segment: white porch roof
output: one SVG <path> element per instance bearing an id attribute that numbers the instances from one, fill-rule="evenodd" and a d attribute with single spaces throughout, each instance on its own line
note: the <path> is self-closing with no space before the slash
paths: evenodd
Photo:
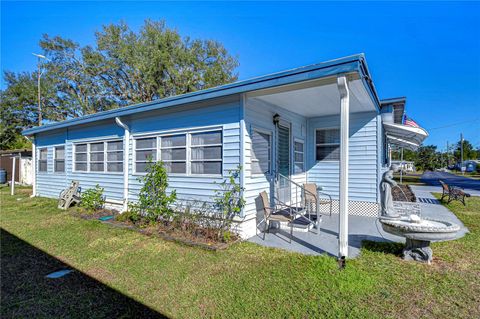
<path id="1" fill-rule="evenodd" d="M 417 149 L 428 136 L 428 132 L 424 129 L 420 127 L 414 127 L 400 124 L 390 123 L 383 123 L 385 129 L 388 142 L 391 144 L 408 149 L 414 150 Z"/>

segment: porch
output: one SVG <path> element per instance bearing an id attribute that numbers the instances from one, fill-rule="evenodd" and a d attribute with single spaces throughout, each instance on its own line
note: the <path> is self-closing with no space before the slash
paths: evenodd
<path id="1" fill-rule="evenodd" d="M 263 239 L 263 233 L 259 233 L 248 241 L 264 246 L 282 249 L 309 255 L 318 255 L 325 254 L 336 257 L 338 256 L 339 244 L 338 238 L 339 222 L 339 214 L 333 214 L 330 216 L 323 216 L 320 228 L 320 234 L 317 234 L 315 228 L 308 232 L 295 231 L 291 238 L 289 231 L 272 227 L 269 233 L 265 233 L 265 239 Z M 348 220 L 348 258 L 354 258 L 359 256 L 362 245 L 362 241 L 366 240 L 380 242 L 393 242 L 404 243 L 406 239 L 389 234 L 383 231 L 377 218 L 371 217 L 351 215 Z M 421 213 L 423 217 L 435 219 L 440 219 L 460 225 L 461 229 L 457 234 L 457 239 L 462 237 L 469 231 L 457 217 L 457 216 L 439 202 L 431 193 L 432 190 L 427 187 L 412 186 L 412 188 L 416 196 L 421 209 Z M 425 198 L 431 199 L 426 202 Z"/>

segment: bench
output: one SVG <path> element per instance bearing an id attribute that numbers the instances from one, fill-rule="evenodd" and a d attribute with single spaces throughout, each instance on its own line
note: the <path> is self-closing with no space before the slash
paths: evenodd
<path id="1" fill-rule="evenodd" d="M 471 195 L 467 193 L 464 192 L 463 189 L 453 186 L 447 184 L 441 180 L 439 180 L 439 181 L 442 186 L 442 196 L 440 200 L 443 202 L 443 198 L 447 198 L 447 204 L 454 200 L 457 200 L 463 203 L 464 207 L 466 205 L 465 200 L 466 197 L 470 197 Z"/>

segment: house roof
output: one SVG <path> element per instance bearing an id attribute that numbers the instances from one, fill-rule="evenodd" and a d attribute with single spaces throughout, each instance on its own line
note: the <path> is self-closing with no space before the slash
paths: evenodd
<path id="1" fill-rule="evenodd" d="M 172 107 L 188 103 L 201 101 L 224 96 L 289 84 L 352 72 L 358 72 L 375 105 L 380 109 L 380 102 L 369 73 L 364 54 L 358 54 L 350 56 L 271 74 L 220 86 L 185 94 L 165 98 L 149 102 L 137 104 L 112 110 L 97 113 L 42 126 L 26 129 L 21 133 L 24 135 L 32 135 L 38 133 L 76 125 L 84 124 L 102 120 L 109 119 L 162 108 Z"/>

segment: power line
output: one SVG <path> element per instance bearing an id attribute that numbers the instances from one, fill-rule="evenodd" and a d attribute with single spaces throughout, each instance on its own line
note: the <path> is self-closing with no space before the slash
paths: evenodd
<path id="1" fill-rule="evenodd" d="M 455 123 L 443 126 L 432 128 L 427 129 L 428 131 L 440 129 L 451 127 L 467 123 L 475 122 L 480 120 L 480 118 L 477 118 L 473 119 L 465 121 Z"/>

